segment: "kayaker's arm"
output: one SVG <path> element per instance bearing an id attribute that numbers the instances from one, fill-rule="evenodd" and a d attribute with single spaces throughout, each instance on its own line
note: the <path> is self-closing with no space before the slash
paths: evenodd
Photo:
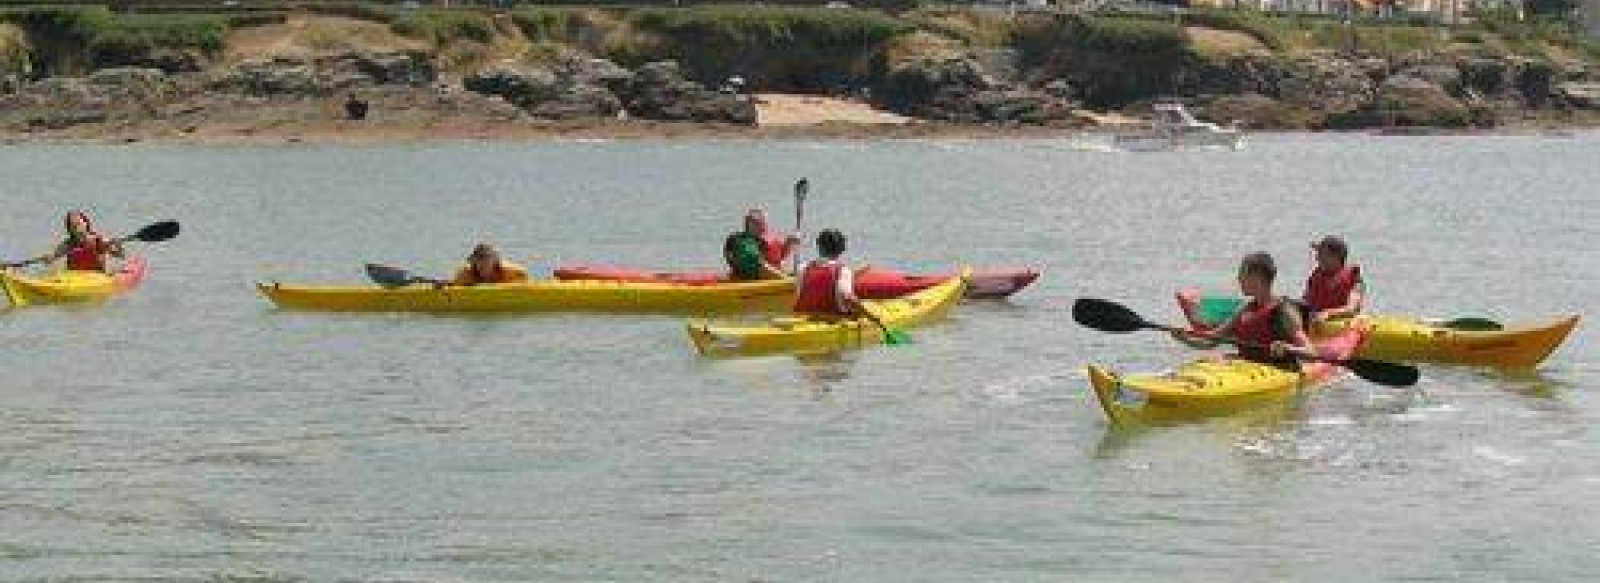
<path id="1" fill-rule="evenodd" d="M 1317 350 L 1307 334 L 1305 324 L 1298 309 L 1281 309 L 1279 314 L 1281 330 L 1286 331 L 1290 341 L 1274 341 L 1271 347 L 1271 351 L 1274 356 L 1294 355 L 1304 357 L 1319 357 Z"/>
<path id="2" fill-rule="evenodd" d="M 1363 311 L 1364 303 L 1364 283 L 1359 281 L 1349 295 L 1345 304 L 1339 307 L 1323 310 L 1315 313 L 1311 316 L 1316 323 L 1332 319 L 1346 318 L 1358 315 Z"/>

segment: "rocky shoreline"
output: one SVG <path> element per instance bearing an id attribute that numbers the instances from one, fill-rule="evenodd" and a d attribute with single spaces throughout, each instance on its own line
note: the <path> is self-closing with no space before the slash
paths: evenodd
<path id="1" fill-rule="evenodd" d="M 151 50 L 78 75 L 0 75 L 0 141 L 201 142 L 426 140 L 430 139 L 1056 137 L 1090 132 L 1140 116 L 1160 96 L 1181 95 L 1201 117 L 1255 130 L 1372 131 L 1424 132 L 1593 126 L 1600 117 L 1600 66 L 1581 59 L 1556 60 L 1471 50 L 1388 52 L 1314 50 L 1203 52 L 1192 47 L 1195 32 L 1179 33 L 1166 52 L 1147 38 L 1135 58 L 1095 32 L 1092 18 L 1045 18 L 1017 31 L 1014 48 L 980 50 L 915 32 L 873 53 L 873 65 L 842 80 L 843 97 L 906 123 L 830 123 L 761 125 L 761 100 L 740 87 L 712 87 L 707 72 L 671 58 L 643 59 L 630 68 L 570 44 L 520 50 L 515 56 L 447 67 L 444 52 L 413 47 L 387 50 L 333 49 L 222 58 L 192 51 Z M 782 85 L 771 73 L 757 75 L 757 84 Z M 358 101 L 363 119 L 353 119 L 345 101 Z"/>

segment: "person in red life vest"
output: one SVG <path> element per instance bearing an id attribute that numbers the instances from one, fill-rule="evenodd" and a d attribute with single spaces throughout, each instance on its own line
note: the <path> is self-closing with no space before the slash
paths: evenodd
<path id="1" fill-rule="evenodd" d="M 1362 312 L 1365 290 L 1359 266 L 1348 262 L 1348 246 L 1340 237 L 1328 236 L 1312 244 L 1316 263 L 1316 267 L 1307 279 L 1303 300 L 1307 308 L 1312 323 L 1319 323 L 1330 319 L 1356 316 Z"/>
<path id="2" fill-rule="evenodd" d="M 782 266 L 799 244 L 798 233 L 786 236 L 778 232 L 771 227 L 765 212 L 759 208 L 752 208 L 747 211 L 746 216 L 747 225 L 754 223 L 755 234 L 761 241 L 763 254 L 767 262 L 774 266 Z"/>
<path id="3" fill-rule="evenodd" d="M 65 215 L 64 222 L 66 237 L 50 255 L 45 256 L 44 261 L 53 261 L 65 257 L 67 270 L 107 272 L 109 267 L 108 256 L 123 258 L 123 251 L 121 245 L 98 233 L 86 213 L 79 210 L 72 210 Z"/>
<path id="4" fill-rule="evenodd" d="M 803 267 L 799 276 L 793 310 L 797 314 L 827 318 L 843 317 L 861 313 L 861 304 L 854 291 L 852 270 L 840 259 L 846 248 L 846 239 L 842 233 L 833 229 L 827 229 L 820 232 L 816 240 L 819 257 Z"/>
<path id="5" fill-rule="evenodd" d="M 1317 354 L 1307 334 L 1300 312 L 1293 300 L 1273 295 L 1272 287 L 1276 274 L 1275 264 L 1271 256 L 1265 253 L 1254 253 L 1242 258 L 1237 277 L 1240 290 L 1248 301 L 1233 317 L 1216 329 L 1205 331 L 1181 331 L 1173 333 L 1175 338 L 1197 348 L 1209 348 L 1215 346 L 1214 338 L 1229 337 L 1256 347 L 1240 347 L 1239 357 L 1249 360 L 1285 366 L 1295 365 L 1294 355 L 1310 356 Z"/>

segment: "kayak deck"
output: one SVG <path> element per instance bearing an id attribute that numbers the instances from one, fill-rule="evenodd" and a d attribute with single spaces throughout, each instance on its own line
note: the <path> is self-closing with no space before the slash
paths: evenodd
<path id="1" fill-rule="evenodd" d="M 559 266 L 554 271 L 554 278 L 561 280 L 583 280 L 669 283 L 683 285 L 705 285 L 728 282 L 726 273 L 712 270 L 700 270 L 679 272 L 646 270 L 619 266 L 574 264 Z M 862 299 L 893 299 L 937 285 L 955 276 L 954 274 L 925 275 L 911 274 L 896 270 L 866 266 L 856 270 L 854 281 L 857 295 Z M 997 267 L 973 270 L 968 277 L 964 297 L 971 299 L 997 299 L 1011 296 L 1036 281 L 1040 275 L 1040 271 L 1027 267 Z"/>
<path id="2" fill-rule="evenodd" d="M 104 301 L 114 296 L 135 289 L 143 280 L 148 269 L 143 257 L 134 256 L 126 259 L 116 272 L 109 274 L 93 271 L 64 270 L 37 277 L 29 276 L 13 270 L 0 271 L 0 289 L 14 307 L 56 304 L 90 304 Z"/>
<path id="3" fill-rule="evenodd" d="M 698 352 L 707 356 L 746 356 L 785 353 L 813 354 L 830 352 L 883 343 L 885 339 L 882 328 L 866 318 L 825 319 L 802 316 L 786 316 L 750 322 L 696 320 L 687 324 L 687 331 Z M 961 297 L 966 285 L 965 277 L 952 277 L 943 283 L 899 299 L 865 301 L 867 309 L 892 329 L 911 328 L 945 317 Z"/>
<path id="4" fill-rule="evenodd" d="M 1224 360 L 1199 360 L 1184 364 L 1171 373 L 1156 375 L 1121 375 L 1098 365 L 1089 364 L 1087 372 L 1097 401 L 1113 425 L 1120 426 L 1173 423 L 1214 416 L 1227 415 L 1271 405 L 1286 404 L 1306 390 L 1337 380 L 1344 369 L 1324 362 L 1306 362 L 1299 365 L 1299 370 L 1243 360 L 1229 358 Z M 1364 342 L 1366 331 L 1360 328 L 1353 328 L 1318 343 L 1319 352 L 1332 358 L 1348 358 Z"/>
<path id="5" fill-rule="evenodd" d="M 785 280 L 703 286 L 687 286 L 666 284 L 592 281 L 539 281 L 525 283 L 436 288 L 432 285 L 418 284 L 395 288 L 372 286 L 294 285 L 275 283 L 258 283 L 258 291 L 281 309 L 310 311 L 353 312 L 481 313 L 550 313 L 563 312 L 691 315 L 779 311 L 787 306 L 793 292 L 793 282 Z"/>

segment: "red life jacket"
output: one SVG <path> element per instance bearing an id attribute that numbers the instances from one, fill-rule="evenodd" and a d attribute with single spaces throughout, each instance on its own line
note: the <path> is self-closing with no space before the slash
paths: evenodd
<path id="1" fill-rule="evenodd" d="M 69 250 L 66 256 L 66 265 L 68 270 L 95 271 L 105 271 L 103 256 L 106 251 L 106 243 L 98 236 L 91 236 L 87 242 L 76 246 Z"/>
<path id="2" fill-rule="evenodd" d="M 1283 305 L 1283 300 L 1275 298 L 1268 302 L 1262 303 L 1252 300 L 1243 307 L 1238 314 L 1234 329 L 1234 337 L 1243 343 L 1266 346 L 1277 340 L 1289 340 L 1280 337 L 1277 328 L 1277 318 L 1279 307 Z M 1246 349 L 1246 355 L 1251 350 Z"/>
<path id="3" fill-rule="evenodd" d="M 1304 300 L 1311 310 L 1320 311 L 1342 307 L 1348 303 L 1350 295 L 1361 281 L 1359 267 L 1352 264 L 1348 264 L 1337 270 L 1329 271 L 1319 267 L 1312 272 L 1307 280 Z"/>
<path id="4" fill-rule="evenodd" d="M 774 266 L 781 266 L 787 257 L 788 248 L 786 238 L 777 233 L 765 233 L 761 236 L 763 255 L 767 262 Z"/>
<path id="5" fill-rule="evenodd" d="M 837 295 L 838 280 L 844 265 L 839 261 L 820 260 L 809 263 L 804 269 L 799 280 L 797 293 L 792 310 L 798 314 L 821 315 L 843 315 Z"/>

